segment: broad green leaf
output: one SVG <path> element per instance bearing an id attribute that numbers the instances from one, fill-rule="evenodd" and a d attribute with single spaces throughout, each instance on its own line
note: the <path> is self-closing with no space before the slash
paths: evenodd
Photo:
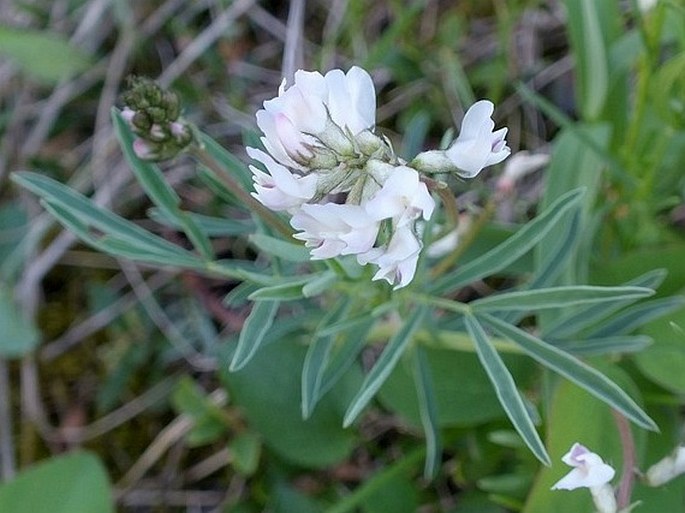
<path id="1" fill-rule="evenodd" d="M 685 334 L 682 330 L 685 326 L 682 321 L 685 317 L 685 309 L 681 308 L 667 317 L 650 323 L 642 328 L 642 332 L 652 337 L 656 341 L 653 345 L 635 356 L 634 360 L 640 371 L 652 381 L 676 394 L 685 394 L 685 338 Z"/>
<path id="2" fill-rule="evenodd" d="M 292 242 L 287 242 L 281 239 L 264 234 L 258 234 L 250 235 L 249 241 L 257 247 L 260 251 L 284 260 L 299 263 L 311 261 L 309 250 L 301 244 L 296 244 Z"/>
<path id="3" fill-rule="evenodd" d="M 0 337 L 0 358 L 19 358 L 31 352 L 38 344 L 40 340 L 40 335 L 38 330 L 31 320 L 25 317 L 22 312 L 18 309 L 11 293 L 11 289 L 5 284 L 0 283 L 0 325 L 2 328 L 2 334 Z"/>
<path id="4" fill-rule="evenodd" d="M 71 44 L 59 34 L 53 32 L 32 30 L 25 27 L 15 28 L 0 24 L 0 55 L 11 59 L 13 63 L 32 77 L 48 84 L 53 84 L 85 70 L 91 65 L 91 58 L 81 50 Z"/>
<path id="5" fill-rule="evenodd" d="M 416 390 L 422 424 L 426 440 L 426 459 L 424 467 L 424 477 L 429 480 L 435 478 L 440 469 L 442 449 L 442 445 L 435 392 L 429 364 L 424 350 L 421 345 L 417 345 L 413 352 L 414 373 L 417 386 Z"/>
<path id="6" fill-rule="evenodd" d="M 562 196 L 540 215 L 531 221 L 503 243 L 453 272 L 437 280 L 430 289 L 433 293 L 440 294 L 496 273 L 515 261 L 529 251 L 548 233 L 557 227 L 558 223 L 569 210 L 576 207 L 582 196 L 584 190 L 574 190 Z"/>
<path id="7" fill-rule="evenodd" d="M 565 286 L 543 289 L 518 291 L 493 295 L 474 301 L 469 304 L 474 312 L 502 311 L 532 311 L 551 308 L 565 308 L 583 304 L 609 302 L 630 298 L 640 298 L 654 294 L 653 290 L 641 287 L 610 287 L 588 286 Z"/>
<path id="8" fill-rule="evenodd" d="M 298 377 L 305 357 L 306 349 L 296 337 L 282 333 L 274 334 L 280 327 L 280 321 L 268 335 L 268 341 L 255 355 L 251 364 L 236 372 L 228 372 L 227 365 L 221 365 L 221 377 L 230 394 L 231 404 L 239 407 L 244 414 L 250 428 L 260 434 L 261 438 L 271 451 L 289 462 L 308 467 L 322 468 L 337 464 L 349 456 L 356 443 L 355 432 L 341 428 L 341 421 L 345 408 L 361 381 L 360 371 L 348 372 L 331 391 L 326 400 L 319 403 L 309 419 L 303 420 L 300 409 L 301 389 Z M 228 352 L 231 346 L 225 346 Z"/>
<path id="9" fill-rule="evenodd" d="M 108 477 L 104 467 L 98 458 L 91 453 L 77 451 L 43 461 L 21 472 L 14 480 L 0 485 L 0 511 L 10 513 L 114 513 L 114 503 Z"/>
<path id="10" fill-rule="evenodd" d="M 595 304 L 576 309 L 567 315 L 559 317 L 558 320 L 548 323 L 544 328 L 542 332 L 544 337 L 548 334 L 555 338 L 562 338 L 580 332 L 600 320 L 609 316 L 624 307 L 634 302 L 636 298 L 627 298 L 627 299 L 607 304 Z M 635 287 L 643 287 L 652 289 L 656 289 L 661 283 L 666 276 L 666 272 L 660 268 L 646 273 L 622 285 L 624 286 Z"/>
<path id="11" fill-rule="evenodd" d="M 136 178 L 147 195 L 163 214 L 180 226 L 198 251 L 208 260 L 213 259 L 213 250 L 208 237 L 199 227 L 192 216 L 180 209 L 181 199 L 165 178 L 158 166 L 138 158 L 133 149 L 134 136 L 118 110 L 113 107 L 112 112 L 112 118 L 116 133 L 125 157 Z"/>
<path id="12" fill-rule="evenodd" d="M 599 337 L 626 334 L 646 323 L 659 318 L 665 315 L 681 308 L 685 303 L 685 297 L 677 297 L 661 298 L 635 305 L 614 316 L 606 322 L 595 328 L 591 328 L 588 332 L 588 336 Z"/>
<path id="13" fill-rule="evenodd" d="M 426 311 L 425 306 L 417 306 L 397 333 L 391 338 L 373 367 L 366 377 L 362 386 L 350 404 L 345 415 L 344 422 L 345 427 L 349 426 L 356 418 L 370 401 L 387 378 L 412 340 L 414 334 L 423 321 Z"/>
<path id="14" fill-rule="evenodd" d="M 534 359 L 545 366 L 565 377 L 619 411 L 628 418 L 641 427 L 652 430 L 659 430 L 652 419 L 622 390 L 613 382 L 596 370 L 569 354 L 552 346 L 522 330 L 487 314 L 479 314 L 479 318 L 503 336 L 508 338 Z"/>
<path id="15" fill-rule="evenodd" d="M 475 345 L 480 362 L 487 373 L 494 387 L 501 404 L 515 428 L 535 456 L 546 465 L 550 465 L 551 461 L 537 432 L 531 417 L 511 375 L 480 324 L 472 315 L 466 315 L 465 320 L 467 329 Z"/>
<path id="16" fill-rule="evenodd" d="M 266 333 L 272 325 L 277 311 L 280 305 L 279 301 L 259 301 L 254 303 L 252 310 L 245 322 L 241 332 L 236 350 L 230 365 L 230 371 L 235 372 L 245 366 L 253 357 L 259 348 L 263 341 Z"/>

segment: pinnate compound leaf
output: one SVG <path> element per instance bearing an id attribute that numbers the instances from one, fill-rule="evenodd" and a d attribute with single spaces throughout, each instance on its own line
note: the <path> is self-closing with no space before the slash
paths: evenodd
<path id="1" fill-rule="evenodd" d="M 477 354 L 482 365 L 489 377 L 494 387 L 499 400 L 515 428 L 535 456 L 546 465 L 552 465 L 549 456 L 536 430 L 532 419 L 511 375 L 477 319 L 470 315 L 466 315 L 465 321 L 467 329 L 475 345 Z"/>
<path id="2" fill-rule="evenodd" d="M 623 390 L 601 373 L 569 354 L 549 344 L 518 328 L 488 314 L 477 314 L 481 320 L 503 336 L 509 339 L 535 360 L 573 382 L 618 411 L 638 425 L 647 429 L 658 431 L 656 424 Z"/>
<path id="3" fill-rule="evenodd" d="M 585 189 L 576 189 L 565 194 L 559 198 L 542 213 L 501 244 L 481 256 L 457 269 L 456 271 L 437 280 L 431 290 L 434 294 L 440 294 L 467 284 L 500 271 L 517 260 L 529 251 L 548 233 L 553 229 L 560 229 L 559 223 L 565 219 L 567 223 L 571 221 L 564 214 L 572 209 L 580 208 L 580 201 Z"/>
<path id="4" fill-rule="evenodd" d="M 416 307 L 399 331 L 392 337 L 384 349 L 379 358 L 365 379 L 360 389 L 348 407 L 343 423 L 346 428 L 352 423 L 371 400 L 390 374 L 411 341 L 415 332 L 422 324 L 426 311 L 426 307 L 422 305 Z"/>
<path id="5" fill-rule="evenodd" d="M 257 301 L 253 306 L 251 313 L 247 318 L 242 329 L 234 355 L 230 365 L 230 371 L 237 371 L 244 367 L 252 358 L 255 354 L 264 340 L 265 336 L 272 324 L 280 304 L 278 301 Z"/>
<path id="6" fill-rule="evenodd" d="M 641 287 L 610 287 L 588 286 L 563 286 L 550 288 L 510 292 L 501 294 L 493 295 L 474 301 L 470 305 L 474 312 L 503 311 L 532 311 L 541 309 L 571 307 L 582 304 L 608 302 L 630 298 L 640 298 L 654 294 L 653 290 Z"/>

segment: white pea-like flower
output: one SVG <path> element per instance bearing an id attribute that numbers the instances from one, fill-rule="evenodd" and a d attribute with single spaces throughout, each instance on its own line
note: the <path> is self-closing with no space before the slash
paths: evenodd
<path id="1" fill-rule="evenodd" d="M 387 246 L 378 248 L 374 248 L 367 252 L 358 255 L 357 260 L 362 266 L 371 263 L 376 264 L 379 268 L 372 280 L 384 279 L 396 289 L 404 287 L 410 283 L 414 277 L 422 244 L 417 238 L 410 226 L 404 225 L 395 230 Z"/>
<path id="2" fill-rule="evenodd" d="M 341 255 L 364 253 L 372 248 L 376 240 L 379 229 L 379 222 L 373 219 L 362 206 L 358 205 L 328 203 L 326 204 L 303 204 L 291 219 L 290 224 L 299 232 L 292 236 L 304 241 L 306 247 L 312 248 L 310 252 L 312 259 L 326 259 Z"/>
<path id="3" fill-rule="evenodd" d="M 355 65 L 346 73 L 339 69 L 331 70 L 323 76 L 319 73 L 299 70 L 294 74 L 294 83 L 288 88 L 283 80 L 277 97 L 264 102 L 264 108 L 256 113 L 257 123 L 264 135 L 261 140 L 265 148 L 278 162 L 289 167 L 305 170 L 318 150 L 324 154 L 331 151 L 346 154 L 352 151 L 353 144 L 350 138 L 374 126 L 376 102 L 374 85 L 368 73 Z"/>
<path id="4" fill-rule="evenodd" d="M 600 486 L 609 482 L 615 476 L 615 470 L 609 465 L 605 463 L 600 456 L 585 447 L 579 443 L 575 443 L 566 455 L 562 456 L 562 461 L 568 465 L 574 467 L 568 474 L 552 486 L 553 490 L 561 489 L 566 490 L 571 490 L 582 487 L 590 487 Z"/>
<path id="5" fill-rule="evenodd" d="M 685 446 L 679 446 L 671 454 L 650 467 L 647 471 L 645 477 L 646 483 L 652 486 L 659 486 L 666 483 L 685 472 Z"/>
<path id="6" fill-rule="evenodd" d="M 392 219 L 394 228 L 403 227 L 421 217 L 426 220 L 430 219 L 435 207 L 435 202 L 424 183 L 420 181 L 419 175 L 416 170 L 406 166 L 397 166 L 389 173 L 382 186 L 365 204 L 366 211 L 377 220 Z"/>
<path id="7" fill-rule="evenodd" d="M 249 166 L 253 176 L 255 192 L 251 194 L 266 207 L 276 211 L 291 211 L 298 208 L 304 203 L 310 200 L 315 194 L 318 181 L 318 176 L 314 173 L 303 176 L 296 175 L 286 168 L 278 163 L 266 153 L 255 148 L 246 148 L 247 152 L 250 157 L 264 165 L 268 173 L 264 172 L 255 166 Z"/>
<path id="8" fill-rule="evenodd" d="M 579 488 L 588 488 L 592 495 L 595 506 L 599 513 L 616 513 L 617 505 L 613 489 L 609 483 L 615 474 L 614 468 L 604 462 L 600 456 L 579 443 L 575 443 L 568 452 L 562 457 L 562 461 L 568 465 L 574 467 L 569 473 L 552 486 L 551 490 L 573 490 Z"/>
<path id="9" fill-rule="evenodd" d="M 458 174 L 467 178 L 475 177 L 483 168 L 503 161 L 511 152 L 505 140 L 508 129 L 504 128 L 494 131 L 495 124 L 491 117 L 494 111 L 494 104 L 487 100 L 481 100 L 472 105 L 468 110 L 463 118 L 460 132 L 458 137 L 450 147 L 445 152 L 448 159 L 459 169 Z"/>

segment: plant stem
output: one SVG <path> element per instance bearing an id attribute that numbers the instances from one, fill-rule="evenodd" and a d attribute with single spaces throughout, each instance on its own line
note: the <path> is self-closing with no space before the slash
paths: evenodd
<path id="1" fill-rule="evenodd" d="M 636 464 L 635 446 L 630 425 L 627 419 L 621 414 L 615 410 L 611 410 L 619 433 L 623 454 L 622 474 L 617 493 L 617 504 L 619 511 L 627 507 L 630 503 L 630 499 L 634 482 L 634 471 Z"/>
<path id="2" fill-rule="evenodd" d="M 270 227 L 281 234 L 289 240 L 292 238 L 293 231 L 280 217 L 263 205 L 241 187 L 239 183 L 224 169 L 219 164 L 215 159 L 204 150 L 198 146 L 194 146 L 190 152 L 198 161 L 212 171 L 216 176 L 237 198 L 253 212 L 260 216 Z"/>

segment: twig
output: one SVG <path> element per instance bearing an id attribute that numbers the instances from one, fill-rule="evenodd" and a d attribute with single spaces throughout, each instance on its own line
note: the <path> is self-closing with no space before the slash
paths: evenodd
<path id="1" fill-rule="evenodd" d="M 282 75 L 286 80 L 287 83 L 292 84 L 295 71 L 304 66 L 303 37 L 304 19 L 306 0 L 291 0 L 288 18 L 283 60 L 282 67 Z"/>

